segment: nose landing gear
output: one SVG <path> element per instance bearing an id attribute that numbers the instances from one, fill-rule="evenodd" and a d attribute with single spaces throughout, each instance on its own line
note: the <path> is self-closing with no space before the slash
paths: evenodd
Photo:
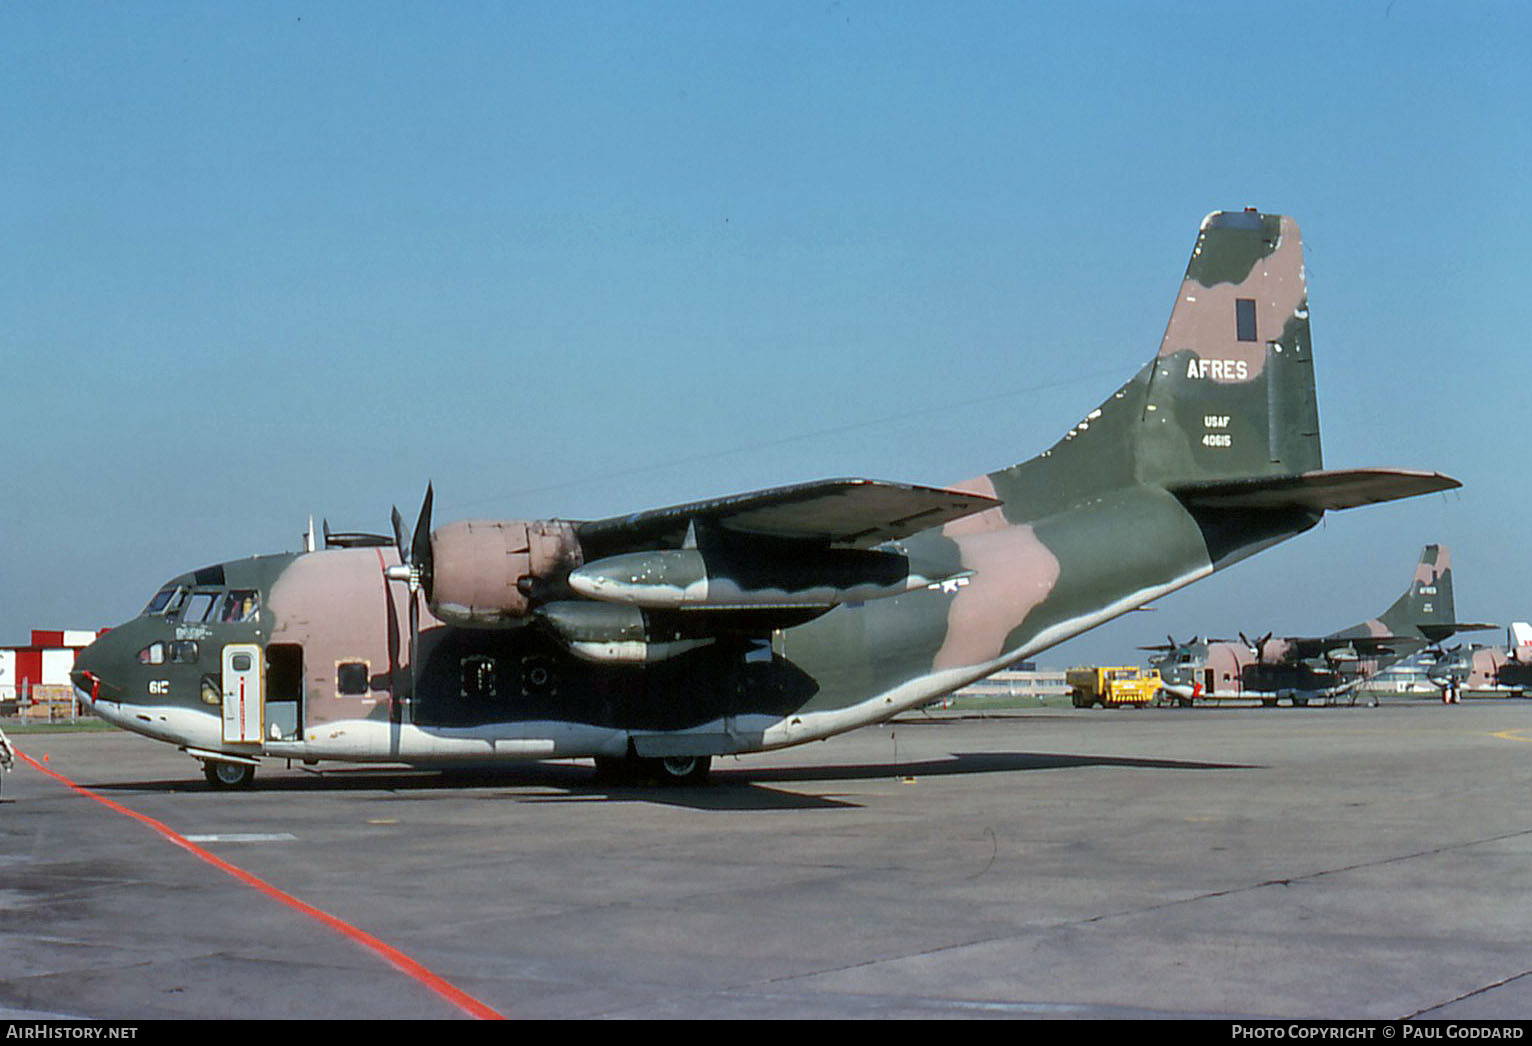
<path id="1" fill-rule="evenodd" d="M 224 790 L 241 789 L 249 787 L 255 775 L 255 766 L 251 764 L 208 759 L 203 761 L 203 772 L 208 782 L 216 789 Z"/>

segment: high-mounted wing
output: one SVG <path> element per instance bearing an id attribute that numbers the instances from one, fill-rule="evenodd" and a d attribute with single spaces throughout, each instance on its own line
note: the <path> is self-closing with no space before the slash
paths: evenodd
<path id="1" fill-rule="evenodd" d="M 978 493 L 843 477 L 699 501 L 581 524 L 577 533 L 589 559 L 629 551 L 680 547 L 693 524 L 730 535 L 759 537 L 847 548 L 866 548 L 997 506 L 1002 502 Z"/>
<path id="2" fill-rule="evenodd" d="M 840 604 L 890 597 L 951 580 L 962 567 L 915 562 L 903 549 L 874 546 L 1000 505 L 998 500 L 981 494 L 860 479 L 834 479 L 696 502 L 578 525 L 577 534 L 585 562 L 567 577 L 568 589 L 590 603 L 558 605 L 542 615 L 576 651 L 595 652 L 596 635 L 645 635 L 644 657 L 654 656 L 657 636 L 672 644 L 727 632 L 763 633 L 800 622 Z M 614 647 L 610 650 L 637 657 L 638 647 Z"/>
<path id="3" fill-rule="evenodd" d="M 1287 656 L 1301 660 L 1306 660 L 1321 656 L 1333 659 L 1340 655 L 1349 653 L 1361 658 L 1375 658 L 1387 656 L 1404 656 L 1427 645 L 1423 639 L 1410 636 L 1359 636 L 1355 637 L 1330 636 L 1326 637 L 1287 637 L 1281 641 L 1286 644 Z"/>

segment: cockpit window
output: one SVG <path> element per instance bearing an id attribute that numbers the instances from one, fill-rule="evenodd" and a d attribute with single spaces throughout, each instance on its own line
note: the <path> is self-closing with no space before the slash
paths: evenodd
<path id="1" fill-rule="evenodd" d="M 164 643 L 157 641 L 140 650 L 138 654 L 138 661 L 143 664 L 155 665 L 164 664 L 166 651 Z"/>
<path id="2" fill-rule="evenodd" d="M 207 621 L 212 618 L 212 612 L 217 603 L 220 593 L 214 592 L 199 591 L 193 593 L 187 600 L 181 620 L 186 623 L 198 623 Z"/>
<path id="3" fill-rule="evenodd" d="M 157 592 L 145 609 L 143 613 L 147 615 L 154 614 L 173 614 L 179 609 L 187 591 L 184 587 L 176 585 L 167 585 Z"/>
<path id="4" fill-rule="evenodd" d="M 235 623 L 252 622 L 257 620 L 259 612 L 259 598 L 257 590 L 232 590 L 225 596 L 219 615 L 219 621 L 226 623 Z"/>

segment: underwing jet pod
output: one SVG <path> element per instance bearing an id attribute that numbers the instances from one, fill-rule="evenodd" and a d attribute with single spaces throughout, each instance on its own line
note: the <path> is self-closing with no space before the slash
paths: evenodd
<path id="1" fill-rule="evenodd" d="M 394 538 L 354 535 L 320 551 L 236 560 L 171 579 L 140 614 L 79 655 L 72 680 L 105 720 L 185 748 L 217 784 L 242 785 L 262 758 L 369 761 L 445 766 L 524 758 L 593 757 L 601 771 L 698 780 L 713 756 L 774 749 L 832 736 L 914 708 L 1313 527 L 1326 511 L 1447 489 L 1458 482 L 1431 471 L 1322 469 L 1301 237 L 1292 219 L 1250 211 L 1213 213 L 1203 222 L 1158 353 L 1039 457 L 943 489 L 857 479 L 815 481 L 592 521 L 466 521 L 432 530 L 430 493 L 411 534 L 395 514 Z"/>
<path id="2" fill-rule="evenodd" d="M 1150 660 L 1160 671 L 1164 690 L 1186 705 L 1196 700 L 1258 699 L 1268 706 L 1286 699 L 1299 706 L 1316 701 L 1332 701 L 1354 692 L 1358 685 L 1407 656 L 1422 654 L 1455 633 L 1494 626 L 1456 621 L 1449 549 L 1444 545 L 1425 545 L 1406 589 L 1380 616 L 1324 636 L 1274 638 L 1271 633 L 1254 640 L 1241 633 L 1239 642 L 1213 640 L 1142 648 L 1161 652 Z"/>

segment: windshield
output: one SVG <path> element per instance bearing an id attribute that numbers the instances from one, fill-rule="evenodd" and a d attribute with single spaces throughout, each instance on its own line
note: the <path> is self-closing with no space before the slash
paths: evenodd
<path id="1" fill-rule="evenodd" d="M 158 591 L 143 611 L 144 615 L 159 614 L 172 615 L 179 609 L 187 591 L 183 586 L 172 584 L 165 586 Z"/>

